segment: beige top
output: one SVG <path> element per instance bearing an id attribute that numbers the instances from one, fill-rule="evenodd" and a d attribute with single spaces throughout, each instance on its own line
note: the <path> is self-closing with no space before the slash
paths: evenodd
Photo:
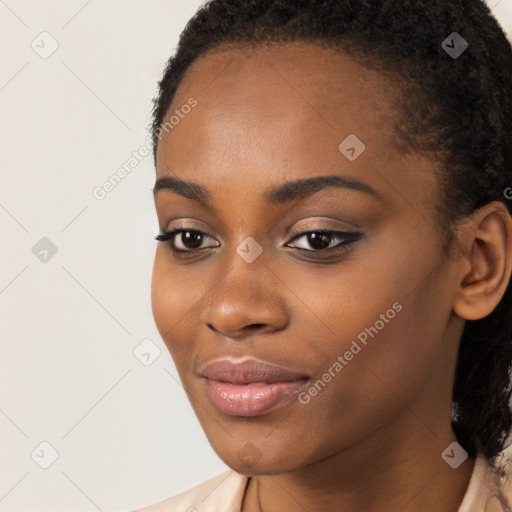
<path id="1" fill-rule="evenodd" d="M 166 499 L 151 506 L 133 511 L 134 512 L 240 512 L 249 477 L 243 476 L 231 470 L 229 470 L 221 474 L 171 498 Z M 512 502 L 512 476 L 510 476 L 504 484 L 500 483 L 494 472 L 483 457 L 477 457 L 467 490 L 462 502 L 457 512 L 509 512 L 497 497 L 499 491 Z M 507 504 L 510 508 L 512 504 Z"/>

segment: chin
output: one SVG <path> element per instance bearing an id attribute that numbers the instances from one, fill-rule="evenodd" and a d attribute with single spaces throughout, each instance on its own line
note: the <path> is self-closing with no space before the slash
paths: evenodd
<path id="1" fill-rule="evenodd" d="M 295 468 L 285 465 L 280 465 L 269 463 L 256 463 L 251 465 L 249 464 L 241 464 L 240 462 L 234 463 L 228 463 L 229 461 L 224 461 L 228 466 L 236 472 L 244 476 L 249 476 L 274 475 L 284 473 L 290 471 Z"/>
<path id="2" fill-rule="evenodd" d="M 251 443 L 247 443 L 247 446 L 235 452 L 226 453 L 216 452 L 226 465 L 239 474 L 246 476 L 271 475 L 289 472 L 295 469 L 301 465 L 300 461 L 296 461 L 290 460 L 289 453 L 285 454 L 281 457 L 276 457 L 275 451 L 271 457 L 257 452 L 252 453 Z"/>

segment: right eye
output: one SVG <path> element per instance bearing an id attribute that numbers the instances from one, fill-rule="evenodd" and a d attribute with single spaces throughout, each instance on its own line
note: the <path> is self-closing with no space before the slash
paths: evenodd
<path id="1" fill-rule="evenodd" d="M 216 240 L 201 231 L 181 228 L 178 228 L 173 230 L 161 233 L 155 238 L 157 241 L 166 242 L 172 251 L 177 253 L 182 252 L 192 252 L 203 249 L 213 247 L 217 247 L 220 245 L 218 244 L 202 246 L 208 240 Z"/>

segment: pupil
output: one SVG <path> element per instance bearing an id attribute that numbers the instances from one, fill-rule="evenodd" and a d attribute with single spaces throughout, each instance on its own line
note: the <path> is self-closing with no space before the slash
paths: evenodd
<path id="1" fill-rule="evenodd" d="M 200 247 L 203 238 L 201 233 L 193 231 L 187 231 L 182 233 L 182 242 L 187 248 L 192 249 Z"/>
<path id="2" fill-rule="evenodd" d="M 329 245 L 329 236 L 325 234 L 319 233 L 310 233 L 308 236 L 308 241 L 312 247 L 319 250 L 327 248 Z"/>

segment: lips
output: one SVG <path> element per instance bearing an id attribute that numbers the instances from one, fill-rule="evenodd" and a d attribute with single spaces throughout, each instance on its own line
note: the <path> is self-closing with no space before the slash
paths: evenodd
<path id="1" fill-rule="evenodd" d="M 229 382 L 235 384 L 247 384 L 259 382 L 264 383 L 287 382 L 300 380 L 308 377 L 306 374 L 297 372 L 275 365 L 253 360 L 247 360 L 237 363 L 227 360 L 222 360 L 208 365 L 200 372 L 203 376 L 215 381 Z"/>
<path id="2" fill-rule="evenodd" d="M 269 412 L 289 402 L 293 396 L 299 393 L 309 379 L 306 374 L 271 364 L 253 360 L 247 360 L 237 363 L 227 360 L 223 360 L 208 364 L 200 373 L 205 380 L 205 391 L 212 404 L 222 413 L 233 416 L 258 416 Z"/>

